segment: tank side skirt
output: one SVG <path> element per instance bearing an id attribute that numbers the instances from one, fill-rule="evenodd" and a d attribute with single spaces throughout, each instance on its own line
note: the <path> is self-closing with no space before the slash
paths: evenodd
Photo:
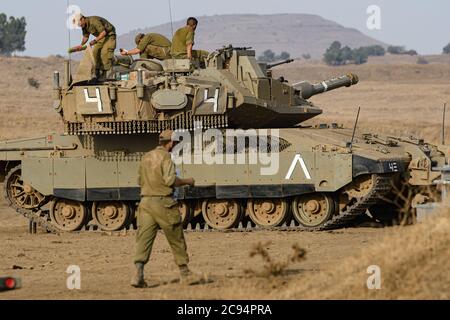
<path id="1" fill-rule="evenodd" d="M 186 200 L 207 198 L 228 199 L 266 198 L 282 198 L 301 195 L 315 192 L 316 190 L 313 184 L 288 184 L 284 185 L 265 185 L 243 186 L 228 186 L 196 187 L 185 190 L 181 189 L 177 197 L 178 200 Z M 99 188 L 77 189 L 54 189 L 53 195 L 56 197 L 76 201 L 111 201 L 115 200 L 130 201 L 140 201 L 140 188 L 136 187 L 128 188 Z"/>

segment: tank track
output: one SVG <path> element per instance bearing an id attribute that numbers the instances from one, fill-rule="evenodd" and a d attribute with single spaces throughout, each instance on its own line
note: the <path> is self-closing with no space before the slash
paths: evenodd
<path id="1" fill-rule="evenodd" d="M 368 209 L 373 205 L 379 202 L 380 198 L 390 192 L 392 188 L 392 176 L 388 175 L 374 175 L 374 185 L 369 194 L 359 200 L 321 226 L 313 228 L 309 228 L 297 225 L 293 219 L 290 223 L 282 226 L 269 228 L 263 228 L 256 226 L 250 221 L 245 225 L 241 222 L 237 228 L 225 230 L 218 230 L 211 228 L 205 223 L 190 223 L 185 230 L 187 232 L 220 232 L 224 233 L 237 232 L 270 231 L 299 232 L 313 232 L 326 231 L 348 227 L 350 223 L 365 214 Z M 18 213 L 43 228 L 48 232 L 58 234 L 62 232 L 54 226 L 49 219 L 48 211 L 36 210 L 31 211 L 27 210 L 15 209 Z M 125 229 L 111 232 L 100 230 L 96 225 L 88 225 L 78 232 L 100 232 L 111 235 L 121 235 L 136 231 L 136 226 L 132 224 Z"/>
<path id="2" fill-rule="evenodd" d="M 16 211 L 17 212 L 26 218 L 29 219 L 30 225 L 33 224 L 33 223 L 42 228 L 48 233 L 59 234 L 62 232 L 52 224 L 48 217 L 49 216 L 48 211 L 36 210 L 25 210 L 17 208 Z"/>
<path id="3" fill-rule="evenodd" d="M 8 198 L 6 189 L 3 189 L 3 195 L 5 200 L 7 204 L 19 214 L 28 219 L 30 224 L 30 232 L 32 231 L 31 225 L 34 224 L 37 226 L 41 227 L 48 232 L 56 234 L 60 234 L 60 230 L 55 227 L 51 222 L 47 211 L 43 211 L 39 209 L 30 210 L 19 208 L 13 206 Z M 16 170 L 22 166 L 18 166 L 10 169 L 10 174 Z M 8 179 L 9 174 L 5 179 L 5 184 Z"/>

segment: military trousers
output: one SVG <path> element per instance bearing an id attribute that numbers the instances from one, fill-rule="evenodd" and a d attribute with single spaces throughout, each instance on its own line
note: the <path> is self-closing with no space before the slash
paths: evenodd
<path id="1" fill-rule="evenodd" d="M 142 263 L 146 264 L 150 258 L 152 249 L 158 230 L 162 230 L 171 248 L 176 264 L 179 266 L 188 264 L 189 260 L 186 242 L 184 236 L 181 215 L 178 209 L 177 202 L 170 197 L 143 197 L 140 202 L 137 214 L 137 221 L 138 229 L 136 239 L 136 251 L 134 259 L 134 263 Z"/>
<path id="2" fill-rule="evenodd" d="M 95 44 L 93 48 L 93 53 L 96 69 L 102 71 L 109 71 L 112 67 L 112 63 L 114 56 L 114 52 L 116 48 L 116 35 L 107 36 Z"/>

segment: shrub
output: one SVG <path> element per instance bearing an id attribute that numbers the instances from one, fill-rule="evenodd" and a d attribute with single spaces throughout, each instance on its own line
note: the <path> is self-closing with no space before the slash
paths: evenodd
<path id="1" fill-rule="evenodd" d="M 39 89 L 40 85 L 39 81 L 32 77 L 30 78 L 28 78 L 28 84 L 32 87 L 38 89 Z"/>
<path id="2" fill-rule="evenodd" d="M 304 54 L 302 55 L 303 59 L 307 60 L 311 59 L 311 55 L 308 53 L 306 54 Z"/>
<path id="3" fill-rule="evenodd" d="M 417 65 L 418 64 L 424 65 L 429 63 L 428 60 L 427 60 L 423 57 L 418 57 L 417 61 Z"/>
<path id="4" fill-rule="evenodd" d="M 450 54 L 450 43 L 446 45 L 443 49 L 443 54 Z"/>

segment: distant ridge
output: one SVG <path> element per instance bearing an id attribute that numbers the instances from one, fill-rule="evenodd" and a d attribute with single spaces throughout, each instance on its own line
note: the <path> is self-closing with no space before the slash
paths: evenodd
<path id="1" fill-rule="evenodd" d="M 197 30 L 195 47 L 211 51 L 229 44 L 236 46 L 251 46 L 259 54 L 268 48 L 278 53 L 285 51 L 289 52 L 292 57 L 300 57 L 304 54 L 309 54 L 314 58 L 320 58 L 333 41 L 338 40 L 344 45 L 355 47 L 378 44 L 384 46 L 388 46 L 384 43 L 372 38 L 353 28 L 347 28 L 317 15 L 305 14 L 279 14 L 267 15 L 245 14 L 224 15 L 204 16 L 199 16 L 199 26 Z M 135 35 L 140 32 L 154 32 L 163 34 L 171 40 L 171 31 L 170 22 L 162 25 L 135 30 L 118 37 L 118 47 L 130 48 L 134 46 Z M 175 30 L 185 24 L 185 20 L 173 22 Z"/>

